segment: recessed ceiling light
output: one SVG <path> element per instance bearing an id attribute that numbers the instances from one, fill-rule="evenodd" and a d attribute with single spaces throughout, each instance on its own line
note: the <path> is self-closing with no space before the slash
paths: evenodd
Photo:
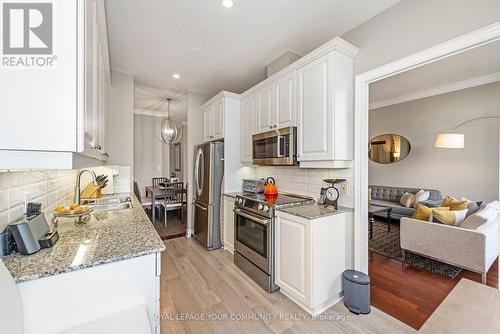
<path id="1" fill-rule="evenodd" d="M 180 74 L 175 73 L 171 76 L 175 79 L 180 79 Z"/>
<path id="2" fill-rule="evenodd" d="M 222 0 L 222 3 L 223 7 L 227 8 L 231 8 L 235 5 L 234 4 L 233 0 Z"/>

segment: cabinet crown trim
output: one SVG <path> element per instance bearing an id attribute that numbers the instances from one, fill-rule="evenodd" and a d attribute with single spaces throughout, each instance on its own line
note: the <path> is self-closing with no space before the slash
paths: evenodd
<path id="1" fill-rule="evenodd" d="M 202 107 L 206 107 L 212 103 L 220 99 L 226 97 L 228 98 L 239 99 L 237 100 L 241 99 L 241 95 L 239 94 L 223 90 L 214 96 L 204 103 L 203 102 Z"/>
<path id="2" fill-rule="evenodd" d="M 329 52 L 338 51 L 350 57 L 355 58 L 359 52 L 360 49 L 350 43 L 339 37 L 336 37 L 322 45 L 291 64 L 262 81 L 256 85 L 250 88 L 241 94 L 242 97 L 246 97 L 254 93 L 259 89 L 266 85 L 270 82 L 279 78 L 279 77 L 284 75 L 288 72 L 293 71 L 303 66 L 321 56 Z"/>

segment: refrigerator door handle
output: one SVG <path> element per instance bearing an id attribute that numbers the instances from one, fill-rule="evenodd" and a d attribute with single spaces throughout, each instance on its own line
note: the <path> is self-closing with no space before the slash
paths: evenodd
<path id="1" fill-rule="evenodd" d="M 197 196 L 200 196 L 203 190 L 203 186 L 204 181 L 203 178 L 203 168 L 204 170 L 203 161 L 203 152 L 200 148 L 197 153 L 195 165 L 195 183 Z M 200 179 L 201 176 L 201 181 Z"/>
<path id="2" fill-rule="evenodd" d="M 192 204 L 204 211 L 207 211 L 208 209 L 202 206 L 197 203 L 194 203 Z"/>

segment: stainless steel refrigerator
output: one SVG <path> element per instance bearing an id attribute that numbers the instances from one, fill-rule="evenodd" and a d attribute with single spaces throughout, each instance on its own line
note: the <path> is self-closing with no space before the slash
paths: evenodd
<path id="1" fill-rule="evenodd" d="M 220 208 L 222 182 L 224 171 L 224 142 L 210 142 L 195 147 L 194 164 L 194 202 L 193 200 L 194 237 L 198 240 L 209 250 L 221 248 L 220 223 Z"/>

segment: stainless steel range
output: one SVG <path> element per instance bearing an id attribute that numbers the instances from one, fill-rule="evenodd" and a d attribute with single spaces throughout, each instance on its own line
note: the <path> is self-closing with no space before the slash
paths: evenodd
<path id="1" fill-rule="evenodd" d="M 293 205 L 299 205 L 313 201 L 312 198 L 295 195 L 281 194 L 273 198 L 266 198 L 263 194 L 247 193 L 243 193 L 236 196 L 234 213 L 235 217 L 235 242 L 234 263 L 257 283 L 268 292 L 273 292 L 279 289 L 275 282 L 275 270 L 274 266 L 275 260 L 274 254 L 275 254 L 274 236 L 275 230 L 275 210 L 281 207 Z"/>

